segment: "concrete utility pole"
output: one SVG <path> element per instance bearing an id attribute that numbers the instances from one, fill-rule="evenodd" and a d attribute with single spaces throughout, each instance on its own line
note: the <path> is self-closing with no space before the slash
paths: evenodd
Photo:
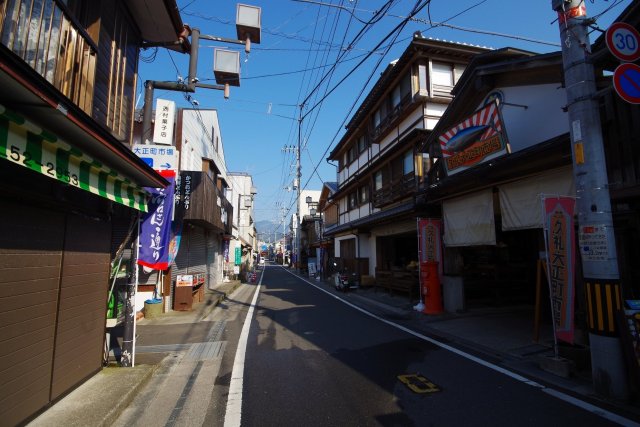
<path id="1" fill-rule="evenodd" d="M 302 111 L 303 105 L 300 105 L 298 124 L 298 136 L 296 156 L 296 168 L 297 172 L 296 177 L 297 182 L 296 186 L 297 190 L 296 213 L 296 271 L 299 273 L 301 269 L 301 252 L 300 243 L 301 221 L 300 214 L 301 192 L 301 169 L 300 156 L 301 140 L 302 116 Z"/>
<path id="2" fill-rule="evenodd" d="M 603 141 L 599 107 L 597 99 L 594 68 L 589 58 L 591 51 L 587 28 L 592 22 L 586 18 L 586 8 L 584 0 L 552 0 L 552 9 L 558 13 L 561 39 L 573 159 L 573 168 L 577 200 L 578 221 L 583 275 L 588 304 L 589 328 L 593 383 L 595 391 L 602 396 L 625 399 L 629 396 L 619 332 L 615 324 L 615 313 L 621 309 L 622 296 L 617 257 Z M 600 249 L 597 256 L 582 250 L 586 239 L 596 242 Z"/>

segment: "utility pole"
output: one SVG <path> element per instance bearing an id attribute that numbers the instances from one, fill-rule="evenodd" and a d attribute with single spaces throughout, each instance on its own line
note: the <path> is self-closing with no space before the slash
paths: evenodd
<path id="1" fill-rule="evenodd" d="M 296 187 L 297 187 L 296 214 L 296 270 L 299 274 L 301 270 L 301 259 L 300 236 L 300 227 L 301 223 L 300 214 L 301 192 L 301 168 L 300 157 L 301 137 L 302 119 L 302 109 L 304 105 L 302 104 L 300 107 L 298 123 L 298 135 L 296 157 L 296 171 L 297 169 L 296 178 L 297 182 Z"/>
<path id="2" fill-rule="evenodd" d="M 583 239 L 583 234 L 598 230 L 602 232 L 598 242 L 604 256 L 596 258 L 587 253 L 582 253 L 582 266 L 585 288 L 587 295 L 589 320 L 589 332 L 593 384 L 596 392 L 602 396 L 625 399 L 629 396 L 619 332 L 614 320 L 617 311 L 621 310 L 622 293 L 619 274 L 612 214 L 599 108 L 597 99 L 594 67 L 590 61 L 591 47 L 588 35 L 588 25 L 592 23 L 586 16 L 585 0 L 552 0 L 552 9 L 558 13 L 560 30 L 573 159 L 573 169 L 577 199 L 576 203 L 581 244 Z"/>

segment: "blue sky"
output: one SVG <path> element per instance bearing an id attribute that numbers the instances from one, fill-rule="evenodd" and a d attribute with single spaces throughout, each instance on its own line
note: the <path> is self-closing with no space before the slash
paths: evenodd
<path id="1" fill-rule="evenodd" d="M 541 53 L 560 50 L 560 39 L 556 15 L 551 8 L 551 0 L 512 1 L 498 0 L 434 0 L 403 27 L 396 37 L 392 35 L 379 49 L 373 49 L 411 12 L 416 0 L 397 0 L 376 20 L 373 14 L 389 2 L 385 0 L 245 0 L 241 3 L 262 7 L 262 24 L 261 45 L 254 44 L 247 59 L 242 46 L 201 40 L 198 65 L 199 81 L 213 84 L 213 47 L 241 50 L 241 87 L 231 87 L 231 99 L 225 100 L 221 91 L 201 89 L 191 96 L 201 108 L 214 108 L 218 110 L 227 166 L 230 171 L 251 173 L 258 191 L 253 219 L 280 221 L 283 207 L 290 213 L 295 211 L 295 191 L 289 191 L 295 176 L 295 156 L 292 150 L 282 150 L 297 145 L 299 105 L 306 100 L 302 113 L 301 141 L 302 185 L 308 189 L 319 190 L 323 181 L 336 181 L 336 168 L 325 161 L 328 153 L 338 142 L 344 131 L 344 121 L 349 119 L 385 66 L 403 52 L 414 31 L 420 31 L 426 37 L 496 48 L 510 46 Z M 183 21 L 205 34 L 228 38 L 236 38 L 235 22 L 236 1 L 178 0 Z M 138 108 L 143 105 L 142 81 L 147 80 L 174 81 L 187 75 L 188 56 L 160 49 L 143 51 L 139 69 Z M 605 12 L 596 22 L 604 31 L 632 0 L 586 0 L 587 15 L 593 17 Z M 192 108 L 183 93 L 157 90 L 154 96 L 175 101 L 179 107 Z M 318 84 L 339 57 L 341 61 L 331 76 Z M 348 51 L 343 48 L 350 45 L 361 31 L 363 35 Z M 596 31 L 591 36 L 592 43 L 600 34 Z M 450 26 L 431 26 L 429 21 Z"/>

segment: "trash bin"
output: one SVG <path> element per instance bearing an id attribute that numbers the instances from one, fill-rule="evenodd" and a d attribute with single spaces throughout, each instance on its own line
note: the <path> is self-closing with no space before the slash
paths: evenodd
<path id="1" fill-rule="evenodd" d="M 162 299 L 158 298 L 153 299 L 149 299 L 145 301 L 144 306 L 144 317 L 150 319 L 159 316 L 162 312 Z"/>

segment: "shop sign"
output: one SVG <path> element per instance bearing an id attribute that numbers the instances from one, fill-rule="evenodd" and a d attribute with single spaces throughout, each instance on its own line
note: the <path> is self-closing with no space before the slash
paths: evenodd
<path id="1" fill-rule="evenodd" d="M 438 269 L 439 275 L 441 278 L 443 274 L 442 251 L 442 236 L 441 232 L 442 222 L 440 219 L 426 218 L 418 218 L 419 257 L 420 267 L 422 271 L 426 271 L 427 263 L 432 262 L 439 262 Z"/>
<path id="2" fill-rule="evenodd" d="M 575 290 L 575 237 L 573 217 L 575 210 L 575 199 L 571 197 L 549 197 L 544 199 L 545 225 L 545 234 L 547 246 L 547 272 L 550 291 L 550 298 L 553 322 L 557 339 L 570 343 L 574 342 L 574 312 Z"/>
<path id="3" fill-rule="evenodd" d="M 0 104 L 0 157 L 45 176 L 143 212 L 147 210 L 147 193 L 141 188 L 133 184 L 127 178 L 49 132 L 44 130 L 10 110 Z"/>
<path id="4" fill-rule="evenodd" d="M 169 261 L 171 234 L 171 220 L 173 212 L 174 203 L 173 199 L 174 195 L 175 175 L 175 171 L 159 171 L 159 173 L 170 183 L 167 187 L 158 189 L 152 188 L 147 188 L 147 191 L 152 194 L 148 204 L 148 211 L 142 218 L 139 237 L 140 243 L 140 248 L 139 257 L 137 263 L 143 266 L 158 270 L 166 270 L 169 266 Z"/>
<path id="5" fill-rule="evenodd" d="M 132 151 L 146 163 L 150 167 L 156 170 L 178 170 L 178 156 L 179 152 L 172 146 L 153 144 L 134 144 Z"/>
<path id="6" fill-rule="evenodd" d="M 235 260 L 234 264 L 238 266 L 242 263 L 241 257 L 242 255 L 242 250 L 240 247 L 236 247 L 235 250 Z"/>
<path id="7" fill-rule="evenodd" d="M 177 275 L 176 280 L 176 286 L 179 287 L 193 287 L 194 285 L 194 276 L 192 275 Z"/>
<path id="8" fill-rule="evenodd" d="M 161 99 L 157 99 L 156 106 L 154 130 L 153 142 L 157 144 L 169 145 L 173 145 L 173 134 L 175 117 L 176 105 L 173 101 Z"/>
<path id="9" fill-rule="evenodd" d="M 477 165 L 508 153 L 508 143 L 501 116 L 498 99 L 494 99 L 478 110 L 472 115 L 439 136 L 439 141 L 447 174 L 452 175 L 463 171 Z"/>

